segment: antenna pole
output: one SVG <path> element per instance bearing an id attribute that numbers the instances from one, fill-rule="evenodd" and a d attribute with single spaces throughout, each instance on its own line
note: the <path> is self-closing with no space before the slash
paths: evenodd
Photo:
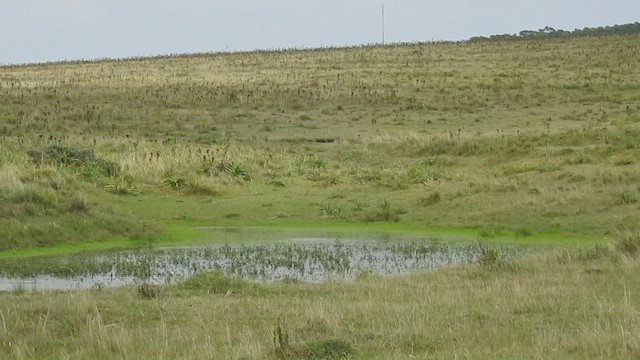
<path id="1" fill-rule="evenodd" d="M 384 47 L 385 43 L 385 6 L 383 5 L 381 5 L 382 19 L 382 44 Z"/>

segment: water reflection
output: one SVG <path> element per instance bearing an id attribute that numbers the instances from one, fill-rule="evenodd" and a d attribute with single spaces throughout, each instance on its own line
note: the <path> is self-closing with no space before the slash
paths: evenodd
<path id="1" fill-rule="evenodd" d="M 46 290 L 57 289 L 61 290 L 85 288 L 118 286 L 143 282 L 159 284 L 182 280 L 198 272 L 218 270 L 227 275 L 240 277 L 247 280 L 268 282 L 291 279 L 307 282 L 321 282 L 334 278 L 351 280 L 361 273 L 369 273 L 382 276 L 427 271 L 435 268 L 476 262 L 480 253 L 477 244 L 465 243 L 448 243 L 430 240 L 410 241 L 370 241 L 328 238 L 298 238 L 280 242 L 264 243 L 237 243 L 233 244 L 161 248 L 154 248 L 87 255 L 41 258 L 25 267 L 25 260 L 15 261 L 4 260 L 0 265 L 0 290 L 31 289 Z M 529 251 L 525 247 L 501 246 L 498 251 L 504 259 L 514 258 Z"/>

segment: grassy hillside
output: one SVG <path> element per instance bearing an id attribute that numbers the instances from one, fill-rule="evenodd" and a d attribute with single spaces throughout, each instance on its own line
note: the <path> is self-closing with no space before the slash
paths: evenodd
<path id="1" fill-rule="evenodd" d="M 68 63 L 0 68 L 0 197 L 0 250 L 87 240 L 162 237 L 167 224 L 205 224 L 321 225 L 330 223 L 367 224 L 374 222 L 396 222 L 410 228 L 477 228 L 481 234 L 608 234 L 637 228 L 640 113 L 640 68 L 638 36 L 536 41 L 413 45 L 327 50 L 222 54 L 86 63 Z"/>

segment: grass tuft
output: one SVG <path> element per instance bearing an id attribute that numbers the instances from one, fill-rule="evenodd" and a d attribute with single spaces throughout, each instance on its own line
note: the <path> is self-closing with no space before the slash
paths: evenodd
<path id="1" fill-rule="evenodd" d="M 247 282 L 239 278 L 231 277 L 226 275 L 220 271 L 213 271 L 211 272 L 205 272 L 194 275 L 176 286 L 181 290 L 187 290 L 207 293 L 208 294 L 240 294 L 248 292 L 260 291 L 260 285 Z"/>
<path id="2" fill-rule="evenodd" d="M 378 209 L 375 209 L 369 212 L 365 216 L 365 221 L 370 222 L 382 221 L 383 222 L 396 222 L 400 221 L 400 216 L 407 213 L 407 211 L 401 208 L 392 207 L 391 203 L 385 199 L 383 200 Z"/>
<path id="3" fill-rule="evenodd" d="M 177 176 L 173 175 L 175 176 L 169 176 L 165 177 L 162 181 L 162 184 L 168 189 L 176 190 L 184 188 L 187 184 L 187 180 L 183 177 L 181 176 Z"/>
<path id="4" fill-rule="evenodd" d="M 617 193 L 616 194 L 617 204 L 622 205 L 627 205 L 636 203 L 638 201 L 637 197 L 630 191 L 624 190 Z"/>
<path id="5" fill-rule="evenodd" d="M 500 265 L 502 262 L 501 255 L 499 249 L 486 243 L 481 242 L 476 245 L 476 251 L 477 263 L 481 265 L 481 266 L 492 267 Z"/>
<path id="6" fill-rule="evenodd" d="M 57 204 L 58 198 L 55 192 L 51 190 L 32 185 L 24 185 L 12 191 L 9 195 L 8 200 L 15 204 L 30 204 L 39 205 L 45 208 L 50 208 Z"/>
<path id="7" fill-rule="evenodd" d="M 310 342 L 306 344 L 307 350 L 306 358 L 311 359 L 330 359 L 334 360 L 341 359 L 347 359 L 352 357 L 354 353 L 351 343 L 343 339 L 328 339 L 326 340 L 316 341 Z"/>
<path id="8" fill-rule="evenodd" d="M 160 291 L 160 287 L 159 286 L 146 283 L 141 283 L 143 284 L 138 285 L 136 289 L 136 292 L 139 297 L 143 299 L 151 299 L 157 297 Z"/>
<path id="9" fill-rule="evenodd" d="M 76 195 L 69 203 L 68 208 L 71 213 L 86 214 L 90 212 L 90 207 L 86 199 L 83 195 Z"/>
<path id="10" fill-rule="evenodd" d="M 440 202 L 441 200 L 441 196 L 439 192 L 435 191 L 425 197 L 420 198 L 419 203 L 423 206 L 431 206 Z"/>
<path id="11" fill-rule="evenodd" d="M 625 255 L 633 256 L 633 257 L 637 256 L 640 252 L 640 233 L 628 233 L 621 236 L 615 243 L 615 248 L 620 252 Z"/>

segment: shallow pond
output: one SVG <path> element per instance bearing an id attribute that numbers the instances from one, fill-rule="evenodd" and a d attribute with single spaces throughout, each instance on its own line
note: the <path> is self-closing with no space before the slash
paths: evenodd
<path id="1" fill-rule="evenodd" d="M 374 237 L 366 240 L 338 237 L 289 238 L 281 241 L 250 241 L 156 248 L 151 247 L 141 249 L 101 253 L 0 261 L 0 291 L 9 291 L 17 289 L 62 290 L 97 287 L 108 287 L 139 283 L 171 283 L 182 280 L 198 272 L 218 270 L 227 275 L 239 277 L 247 280 L 268 282 L 291 279 L 307 282 L 321 282 L 330 279 L 353 279 L 360 273 L 388 275 L 428 271 L 439 267 L 465 264 L 477 262 L 482 253 L 481 248 L 477 243 L 447 242 L 423 238 L 392 237 Z M 530 247 L 502 245 L 496 247 L 502 259 L 511 259 L 533 251 Z"/>

